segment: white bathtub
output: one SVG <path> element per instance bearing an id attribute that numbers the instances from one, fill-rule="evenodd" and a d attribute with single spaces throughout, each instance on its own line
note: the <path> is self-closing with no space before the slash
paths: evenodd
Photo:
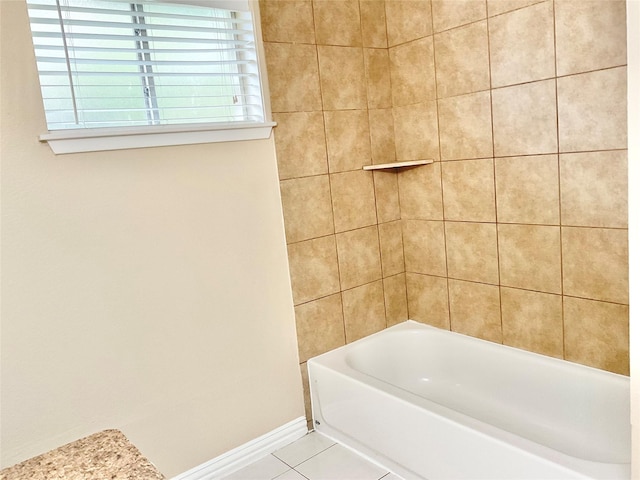
<path id="1" fill-rule="evenodd" d="M 347 446 L 354 448 L 404 478 L 433 480 L 460 479 L 512 480 L 521 479 L 630 479 L 629 378 L 622 376 L 431 327 L 412 321 L 408 321 L 309 360 L 308 364 L 315 429 Z"/>

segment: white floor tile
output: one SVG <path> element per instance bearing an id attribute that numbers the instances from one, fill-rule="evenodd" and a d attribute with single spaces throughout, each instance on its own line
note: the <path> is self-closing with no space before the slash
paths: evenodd
<path id="1" fill-rule="evenodd" d="M 296 471 L 292 469 L 285 473 L 275 478 L 274 480 L 307 480 L 305 477 Z"/>
<path id="2" fill-rule="evenodd" d="M 284 447 L 273 454 L 281 460 L 292 467 L 294 467 L 332 446 L 335 442 L 316 432 L 311 432 L 293 443 Z"/>
<path id="3" fill-rule="evenodd" d="M 402 478 L 392 473 L 389 473 L 380 480 L 403 480 Z"/>
<path id="4" fill-rule="evenodd" d="M 296 470 L 301 473 L 310 480 L 378 480 L 389 472 L 377 466 L 370 463 L 366 460 L 340 445 L 334 445 L 296 467 Z"/>
<path id="5" fill-rule="evenodd" d="M 224 480 L 271 480 L 288 471 L 290 467 L 272 455 L 269 455 L 224 478 Z"/>

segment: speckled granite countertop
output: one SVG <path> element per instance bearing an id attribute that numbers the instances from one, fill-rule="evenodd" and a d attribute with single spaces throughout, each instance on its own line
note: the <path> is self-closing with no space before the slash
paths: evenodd
<path id="1" fill-rule="evenodd" d="M 0 480 L 122 480 L 126 479 L 161 480 L 165 478 L 139 451 L 119 430 L 106 430 L 73 442 L 0 471 Z"/>

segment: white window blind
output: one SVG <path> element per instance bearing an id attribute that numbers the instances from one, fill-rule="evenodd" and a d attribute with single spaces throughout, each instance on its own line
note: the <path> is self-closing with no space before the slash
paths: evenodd
<path id="1" fill-rule="evenodd" d="M 27 0 L 33 39 L 48 129 L 53 130 L 198 124 L 248 124 L 265 122 L 265 114 L 251 12 L 246 10 L 247 0 L 224 0 L 224 7 L 238 6 L 234 9 L 203 7 L 212 0 L 193 0 L 194 6 L 186 0 L 176 0 L 172 3 L 147 0 L 134 1 L 114 0 Z"/>

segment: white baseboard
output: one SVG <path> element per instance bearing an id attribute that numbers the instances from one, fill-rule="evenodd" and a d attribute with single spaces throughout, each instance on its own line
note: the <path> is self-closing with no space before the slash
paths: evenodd
<path id="1" fill-rule="evenodd" d="M 171 480 L 216 480 L 232 473 L 304 436 L 308 431 L 306 418 L 302 416 L 265 434 L 179 475 Z"/>

